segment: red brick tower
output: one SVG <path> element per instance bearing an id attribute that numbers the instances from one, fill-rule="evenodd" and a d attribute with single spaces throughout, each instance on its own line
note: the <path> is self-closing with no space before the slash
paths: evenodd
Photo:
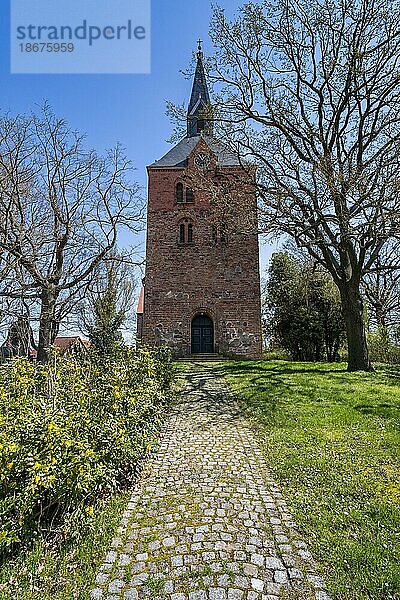
<path id="1" fill-rule="evenodd" d="M 214 137 L 210 109 L 210 101 L 203 65 L 203 54 L 199 46 L 197 65 L 187 117 L 187 135 L 162 158 L 148 167 L 148 206 L 145 285 L 138 311 L 138 336 L 146 343 L 153 345 L 167 344 L 177 357 L 200 353 L 212 353 L 247 358 L 259 358 L 261 354 L 261 319 L 256 197 L 250 190 L 245 195 L 243 183 L 237 185 L 238 196 L 245 197 L 245 203 L 239 202 L 243 212 L 237 216 L 237 223 L 246 223 L 245 231 L 221 219 L 221 210 L 213 192 L 216 180 L 243 181 L 244 172 L 236 156 Z"/>

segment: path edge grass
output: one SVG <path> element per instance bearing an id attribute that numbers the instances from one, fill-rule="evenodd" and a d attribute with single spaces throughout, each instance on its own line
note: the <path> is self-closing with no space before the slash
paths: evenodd
<path id="1" fill-rule="evenodd" d="M 398 503 L 392 506 L 386 516 L 383 533 L 392 543 L 392 547 L 387 548 L 384 556 L 376 556 L 376 561 L 387 565 L 389 555 L 393 553 L 388 572 L 383 565 L 379 573 L 380 581 L 372 581 L 376 573 L 360 573 L 357 581 L 356 564 L 344 564 L 345 568 L 341 570 L 332 563 L 335 557 L 345 553 L 348 549 L 337 546 L 332 550 L 332 560 L 327 560 L 327 555 L 321 550 L 326 541 L 321 539 L 322 531 L 315 531 L 306 520 L 302 518 L 295 496 L 295 485 L 288 485 L 277 467 L 276 461 L 271 460 L 271 446 L 268 451 L 268 444 L 274 444 L 274 436 L 269 435 L 266 426 L 266 422 L 262 423 L 263 412 L 252 396 L 255 390 L 254 385 L 246 376 L 251 370 L 253 365 L 259 370 L 254 378 L 258 382 L 258 386 L 271 396 L 271 401 L 279 406 L 280 400 L 274 388 L 266 386 L 264 376 L 268 374 L 268 368 L 284 369 L 299 371 L 297 378 L 291 382 L 290 377 L 286 377 L 286 385 L 292 383 L 298 398 L 307 386 L 301 380 L 301 370 L 315 373 L 315 382 L 310 384 L 318 388 L 318 371 L 324 372 L 329 369 L 343 376 L 342 394 L 347 389 L 351 392 L 351 381 L 360 381 L 365 390 L 366 382 L 371 381 L 368 398 L 364 398 L 366 405 L 370 400 L 373 407 L 374 397 L 378 405 L 379 398 L 384 398 L 384 394 L 381 390 L 385 381 L 385 369 L 379 371 L 376 377 L 372 374 L 350 374 L 346 372 L 345 365 L 328 365 L 324 363 L 296 363 L 284 361 L 243 361 L 220 364 L 213 367 L 224 376 L 241 407 L 242 413 L 248 421 L 259 442 L 272 474 L 282 490 L 290 508 L 294 514 L 301 536 L 309 543 L 313 556 L 318 560 L 332 598 L 336 600 L 400 600 L 400 567 L 396 555 L 400 558 L 399 537 L 400 507 Z M 400 409 L 400 371 L 396 371 L 395 385 L 388 379 L 395 374 L 391 366 L 386 370 L 389 389 L 393 391 L 394 402 L 398 412 Z M 359 561 L 362 570 L 363 556 L 356 553 L 369 552 L 368 548 L 364 549 L 354 540 L 355 553 L 354 562 Z M 354 510 L 343 518 L 342 527 L 347 528 L 353 517 L 358 520 Z M 324 406 L 324 391 L 317 390 L 320 396 L 318 406 Z M 329 534 L 331 543 L 335 543 L 335 536 L 333 531 Z M 390 419 L 386 421 L 382 418 L 378 424 L 383 427 Z M 316 512 L 321 508 L 311 503 Z M 267 372 L 262 375 L 263 366 L 267 368 Z M 276 381 L 279 382 L 279 374 L 275 373 Z M 395 513 L 398 517 L 397 522 L 397 539 Z M 375 418 L 372 412 L 371 424 Z M 391 451 L 396 452 L 393 443 Z M 389 515 L 392 508 L 393 518 Z M 331 391 L 335 392 L 334 383 Z M 397 465 L 399 458 L 397 449 Z"/>

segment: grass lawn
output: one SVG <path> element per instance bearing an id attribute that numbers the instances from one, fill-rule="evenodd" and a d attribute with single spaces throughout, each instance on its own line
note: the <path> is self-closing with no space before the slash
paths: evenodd
<path id="1" fill-rule="evenodd" d="M 250 419 L 257 433 L 274 477 L 280 485 L 302 533 L 322 567 L 330 593 L 337 600 L 399 600 L 400 594 L 400 369 L 391 368 L 381 369 L 374 373 L 347 373 L 343 364 L 275 362 L 235 362 L 219 367 L 241 398 L 244 412 Z"/>
<path id="2" fill-rule="evenodd" d="M 98 504 L 93 522 L 77 539 L 72 539 L 61 547 L 52 547 L 39 540 L 34 544 L 33 549 L 20 554 L 15 560 L 10 559 L 3 563 L 0 569 L 0 600 L 87 600 L 97 572 L 98 566 L 101 562 L 113 536 L 120 523 L 122 513 L 129 499 L 130 493 L 126 492 L 112 497 L 106 502 Z"/>

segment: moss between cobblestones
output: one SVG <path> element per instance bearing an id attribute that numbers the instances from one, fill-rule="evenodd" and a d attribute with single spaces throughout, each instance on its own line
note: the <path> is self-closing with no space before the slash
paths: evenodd
<path id="1" fill-rule="evenodd" d="M 198 570 L 189 571 L 174 580 L 175 591 L 185 593 L 203 588 L 207 585 L 203 578 L 215 575 L 208 565 L 193 565 L 194 569 Z M 156 541 L 161 542 L 167 533 L 163 530 L 158 536 L 154 531 L 141 537 L 140 542 L 136 545 L 135 554 L 147 553 L 146 565 L 150 563 L 159 564 L 163 562 L 169 563 L 171 556 L 167 549 L 159 551 L 156 556 L 149 550 L 149 543 Z M 185 505 L 185 516 L 177 520 L 176 530 L 180 528 L 180 522 L 186 527 L 194 527 L 201 525 L 203 512 L 191 496 L 180 497 L 180 505 Z M 140 530 L 155 527 L 161 514 L 157 513 L 157 517 L 149 515 L 151 499 L 147 501 L 142 501 L 139 514 L 144 515 L 138 518 L 138 512 L 134 516 L 134 522 L 138 525 Z M 150 595 L 149 597 L 166 597 L 163 588 L 165 582 L 157 577 L 150 574 L 149 569 L 145 567 L 141 572 L 149 575 L 145 587 Z M 168 514 L 169 510 L 176 510 L 176 500 L 172 497 L 163 497 L 163 513 Z M 134 562 L 126 567 L 125 579 L 129 580 L 136 574 Z M 225 563 L 219 575 L 228 574 L 232 580 L 235 573 L 229 569 Z M 115 563 L 110 575 L 111 580 L 118 572 L 118 565 Z M 124 537 L 124 541 L 121 545 L 128 542 L 129 535 Z M 127 523 L 128 533 L 131 525 Z M 243 566 L 238 573 L 242 574 Z"/>
<path id="2" fill-rule="evenodd" d="M 146 583 L 145 587 L 146 587 L 151 596 L 164 596 L 164 581 L 154 576 L 150 576 Z"/>

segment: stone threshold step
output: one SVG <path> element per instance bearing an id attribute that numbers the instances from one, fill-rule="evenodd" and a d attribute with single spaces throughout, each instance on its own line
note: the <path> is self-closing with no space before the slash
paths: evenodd
<path id="1" fill-rule="evenodd" d="M 192 355 L 185 357 L 177 359 L 178 361 L 185 362 L 218 362 L 224 361 L 228 360 L 224 357 L 220 355 L 216 354 L 192 354 Z"/>

